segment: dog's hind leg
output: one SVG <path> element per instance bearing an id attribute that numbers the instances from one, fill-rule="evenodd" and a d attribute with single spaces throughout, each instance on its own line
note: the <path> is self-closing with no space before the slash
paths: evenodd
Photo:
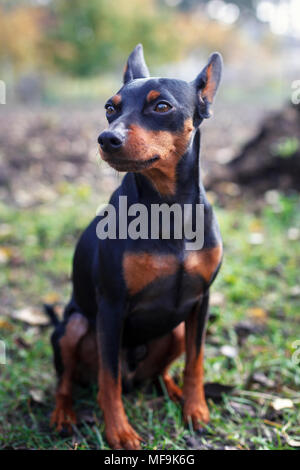
<path id="1" fill-rule="evenodd" d="M 177 359 L 184 351 L 185 347 L 185 331 L 184 324 L 183 322 L 173 329 L 171 333 L 163 337 L 153 340 L 148 346 L 148 353 L 145 359 L 140 362 L 136 371 L 134 381 L 139 382 L 148 378 L 155 378 L 159 375 L 161 375 L 163 381 L 170 399 L 174 401 L 180 401 L 182 396 L 182 391 L 175 383 L 169 374 L 168 370 L 173 361 Z"/>
<path id="2" fill-rule="evenodd" d="M 59 382 L 56 394 L 56 406 L 51 417 L 51 424 L 56 425 L 56 429 L 60 431 L 65 428 L 71 431 L 71 425 L 76 423 L 76 417 L 72 407 L 72 380 L 77 365 L 78 357 L 78 346 L 81 339 L 88 332 L 88 321 L 84 316 L 79 313 L 73 313 L 69 318 L 64 328 L 58 327 L 55 331 L 52 337 L 52 342 L 55 354 L 55 363 L 59 376 Z"/>

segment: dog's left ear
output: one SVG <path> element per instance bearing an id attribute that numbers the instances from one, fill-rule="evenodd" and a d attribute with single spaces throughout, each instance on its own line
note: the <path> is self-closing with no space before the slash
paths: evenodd
<path id="1" fill-rule="evenodd" d="M 207 118 L 211 117 L 211 112 L 210 107 L 212 104 L 221 79 L 223 63 L 222 56 L 218 53 L 213 53 L 210 57 L 208 63 L 194 81 L 193 84 L 195 86 L 197 94 L 198 112 L 200 119 Z"/>
<path id="2" fill-rule="evenodd" d="M 141 78 L 147 78 L 150 76 L 148 68 L 145 62 L 143 52 L 143 48 L 142 44 L 138 44 L 129 56 L 127 63 L 125 67 L 123 78 L 123 82 L 124 84 L 134 79 Z"/>

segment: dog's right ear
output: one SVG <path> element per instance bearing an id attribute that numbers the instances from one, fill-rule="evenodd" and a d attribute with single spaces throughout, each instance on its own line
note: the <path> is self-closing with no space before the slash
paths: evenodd
<path id="1" fill-rule="evenodd" d="M 140 44 L 138 44 L 129 56 L 125 68 L 123 78 L 123 82 L 124 84 L 134 79 L 141 78 L 147 78 L 150 76 L 149 71 L 144 59 L 143 50 L 143 46 Z"/>
<path id="2" fill-rule="evenodd" d="M 209 118 L 211 115 L 211 106 L 220 83 L 222 72 L 223 63 L 222 56 L 218 53 L 213 53 L 210 57 L 208 63 L 194 81 L 193 84 L 196 89 L 198 105 L 198 112 L 200 119 Z"/>

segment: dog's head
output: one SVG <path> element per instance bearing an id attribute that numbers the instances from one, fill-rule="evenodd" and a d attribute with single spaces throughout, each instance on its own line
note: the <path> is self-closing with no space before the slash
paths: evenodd
<path id="1" fill-rule="evenodd" d="M 208 63 L 194 81 L 189 83 L 182 80 L 163 78 L 150 78 L 148 69 L 145 63 L 142 46 L 138 45 L 129 56 L 123 78 L 124 85 L 105 105 L 107 118 L 109 125 L 107 129 L 99 135 L 98 139 L 101 157 L 118 171 L 141 171 L 151 168 L 157 168 L 179 160 L 185 153 L 189 145 L 194 128 L 199 126 L 203 119 L 210 117 L 210 108 L 220 81 L 222 69 L 222 59 L 219 53 L 212 54 Z"/>

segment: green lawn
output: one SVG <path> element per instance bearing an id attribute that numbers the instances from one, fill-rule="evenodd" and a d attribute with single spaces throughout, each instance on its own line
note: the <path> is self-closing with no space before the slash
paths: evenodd
<path id="1" fill-rule="evenodd" d="M 291 449 L 300 444 L 300 371 L 295 341 L 300 346 L 300 320 L 299 313 L 300 281 L 299 277 L 300 255 L 299 233 L 300 227 L 299 196 L 285 198 L 281 196 L 254 214 L 244 203 L 231 210 L 218 208 L 217 212 L 225 244 L 225 256 L 222 269 L 212 289 L 214 293 L 206 349 L 206 381 L 235 386 L 234 391 L 226 395 L 217 403 L 208 400 L 211 413 L 211 421 L 204 436 L 200 437 L 183 426 L 180 407 L 154 391 L 140 390 L 123 398 L 130 421 L 145 440 L 144 449 L 222 448 L 257 449 Z M 76 409 L 81 412 L 82 423 L 75 429 L 74 437 L 62 437 L 49 428 L 49 417 L 54 404 L 55 377 L 49 340 L 50 328 L 33 326 L 14 319 L 10 314 L 21 308 L 39 307 L 43 301 L 66 302 L 70 291 L 69 277 L 74 244 L 80 232 L 95 213 L 97 206 L 104 201 L 97 198 L 83 185 L 74 190 L 71 186 L 65 185 L 59 188 L 57 200 L 44 205 L 22 210 L 0 205 L 0 286 L 1 290 L 0 321 L 0 339 L 5 341 L 7 352 L 6 365 L 0 365 L 0 448 L 71 449 L 107 449 L 102 416 L 96 402 L 96 388 L 76 391 Z M 183 359 L 173 366 L 173 374 L 181 384 Z M 244 340 L 241 331 L 247 331 Z M 282 403 L 278 398 L 289 400 Z"/>

